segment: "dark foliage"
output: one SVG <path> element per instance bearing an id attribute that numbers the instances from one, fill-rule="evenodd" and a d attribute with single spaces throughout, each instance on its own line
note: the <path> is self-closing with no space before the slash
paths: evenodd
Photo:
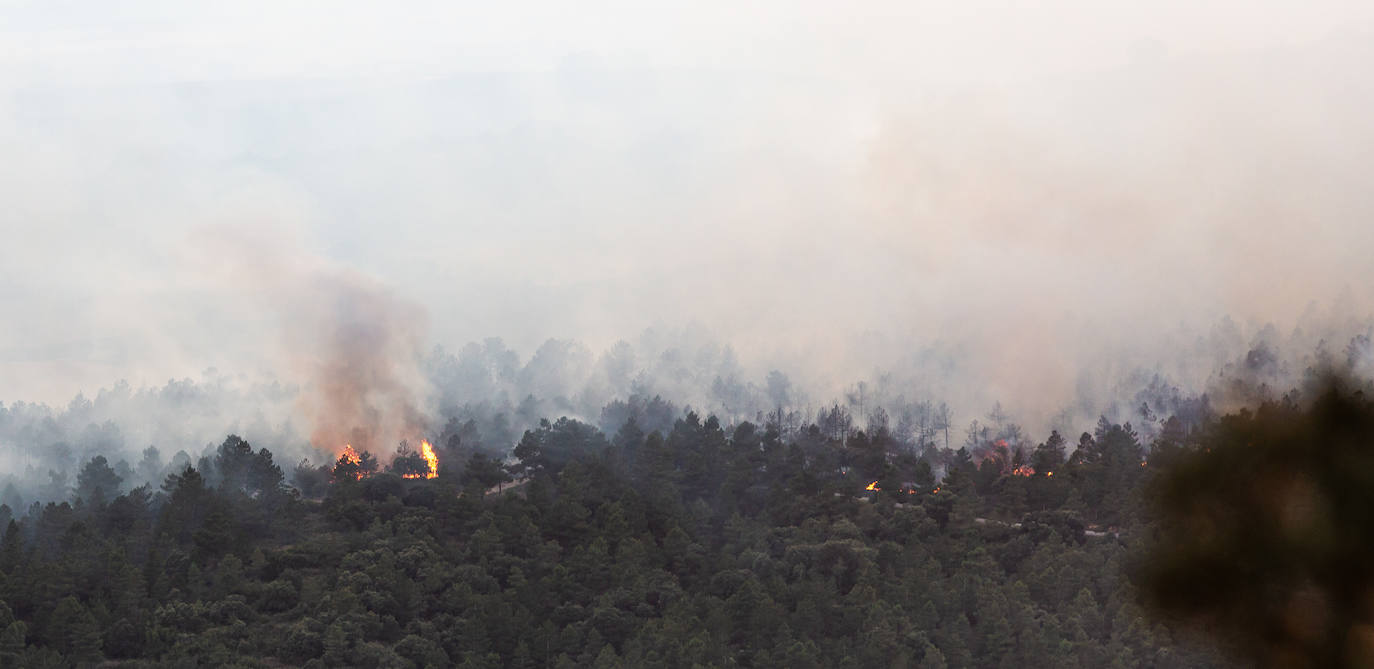
<path id="1" fill-rule="evenodd" d="M 1150 603 L 1190 624 L 1204 626 L 1228 642 L 1230 650 L 1262 667 L 1367 667 L 1374 661 L 1374 403 L 1334 379 L 1308 405 L 1290 397 L 1224 418 L 1211 425 L 1193 452 L 1172 454 L 1172 460 L 1150 485 L 1155 536 L 1137 568 Z"/>
<path id="2" fill-rule="evenodd" d="M 618 423 L 614 437 L 573 419 L 546 421 L 523 435 L 508 461 L 466 444 L 460 425 L 443 441 L 439 478 L 409 478 L 411 461 L 381 472 L 369 453 L 295 471 L 300 490 L 285 487 L 270 454 L 232 436 L 199 468 L 186 465 L 154 492 L 142 487 L 122 494 L 100 463 L 92 461 L 78 486 L 95 498 L 16 510 L 0 542 L 0 664 L 7 666 L 82 666 L 107 660 L 139 667 L 708 667 L 1219 667 L 1221 658 L 1145 618 L 1122 568 L 1143 535 L 1136 495 L 1148 475 L 1143 446 L 1128 425 L 1104 424 L 1069 458 L 1057 433 L 1036 449 L 978 442 L 956 453 L 927 443 L 918 451 L 892 437 L 881 416 L 862 432 L 838 405 L 822 413 L 822 424 L 789 428 L 785 440 L 778 421 L 730 425 L 690 412 L 665 424 L 658 398 L 610 409 L 602 418 Z M 1182 458 L 1194 445 L 1178 439 L 1168 444 Z"/>

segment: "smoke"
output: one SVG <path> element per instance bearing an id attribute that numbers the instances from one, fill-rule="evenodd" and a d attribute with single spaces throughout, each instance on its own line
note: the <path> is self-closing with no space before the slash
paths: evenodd
<path id="1" fill-rule="evenodd" d="M 312 425 L 311 442 L 321 448 L 346 442 L 374 452 L 403 438 L 419 436 L 427 426 L 418 401 L 426 391 L 417 365 L 425 332 L 424 312 L 358 276 L 317 277 L 309 294 L 304 328 L 290 332 L 292 356 L 300 360 L 307 378 L 303 408 Z"/>
<path id="2" fill-rule="evenodd" d="M 603 402 L 636 394 L 750 421 L 778 406 L 809 414 L 866 386 L 866 406 L 947 401 L 961 425 L 999 403 L 1032 434 L 1110 416 L 1136 419 L 1142 401 L 1207 394 L 1218 407 L 1250 399 L 1239 387 L 1294 385 L 1320 357 L 1367 359 L 1374 244 L 1374 190 L 1367 186 L 1374 151 L 1368 3 L 1311 8 L 1231 3 L 1156 7 L 1065 1 L 1051 9 L 973 4 L 869 6 L 859 10 L 766 5 L 747 13 L 695 5 L 668 21 L 595 24 L 504 22 L 502 13 L 447 18 L 491 28 L 492 40 L 454 50 L 450 23 L 392 16 L 393 35 L 348 2 L 325 18 L 297 8 L 266 32 L 255 12 L 133 23 L 128 41 L 41 29 L 52 18 L 35 6 L 8 42 L 42 47 L 42 59 L 18 50 L 0 61 L 0 140 L 10 157 L 0 168 L 10 214 L 0 252 L 0 292 L 11 327 L 0 330 L 2 398 L 54 403 L 128 378 L 132 395 L 192 377 L 229 403 L 176 433 L 113 413 L 131 450 L 146 440 L 198 447 L 233 425 L 257 424 L 274 449 L 386 448 L 457 417 L 478 417 L 494 447 L 543 413 L 597 419 Z"/>
<path id="3" fill-rule="evenodd" d="M 1374 76 L 1352 64 L 1374 56 L 1367 43 L 1333 37 L 1313 44 L 1206 58 L 1154 58 L 1093 73 L 994 90 L 906 96 L 875 136 L 862 200 L 879 254 L 917 269 L 895 277 L 907 324 L 920 329 L 920 340 L 939 336 L 968 348 L 969 375 L 985 388 L 980 404 L 999 399 L 1036 425 L 1066 406 L 1097 412 L 1116 398 L 1113 390 L 1143 369 L 1197 392 L 1209 389 L 1209 378 L 1264 337 L 1277 356 L 1293 361 L 1297 374 L 1321 337 L 1341 345 L 1365 329 L 1374 301 L 1368 290 L 1374 271 L 1364 257 L 1373 247 L 1374 198 L 1359 184 L 1374 152 L 1374 128 L 1366 120 L 1374 102 Z M 1245 341 L 1222 350 L 1198 351 L 1194 344 L 1223 314 L 1239 320 Z"/>
<path id="4" fill-rule="evenodd" d="M 215 266 L 214 280 L 224 309 L 235 316 L 258 319 L 267 332 L 243 332 L 254 342 L 277 342 L 267 353 L 278 362 L 273 367 L 300 389 L 297 408 L 308 426 L 309 442 L 316 448 L 332 453 L 351 443 L 355 448 L 387 453 L 401 439 L 417 440 L 429 426 L 423 406 L 431 391 L 420 363 L 428 339 L 426 310 L 372 278 L 304 251 L 293 238 L 261 229 L 217 226 L 199 231 L 191 240 L 199 267 Z"/>

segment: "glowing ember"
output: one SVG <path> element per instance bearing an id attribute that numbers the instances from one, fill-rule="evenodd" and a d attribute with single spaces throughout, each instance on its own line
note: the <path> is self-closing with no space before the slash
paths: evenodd
<path id="1" fill-rule="evenodd" d="M 1147 466 L 1147 462 L 1145 461 L 1143 461 L 1140 463 L 1141 467 L 1145 467 Z"/>
<path id="2" fill-rule="evenodd" d="M 941 491 L 941 487 L 937 487 L 932 490 L 932 494 L 937 494 Z"/>
<path id="3" fill-rule="evenodd" d="M 878 491 L 882 490 L 878 487 L 878 481 L 875 480 L 866 486 L 865 490 L 870 491 Z"/>
<path id="4" fill-rule="evenodd" d="M 1050 471 L 1046 473 L 1047 478 L 1048 477 L 1052 477 L 1054 476 L 1054 472 Z"/>

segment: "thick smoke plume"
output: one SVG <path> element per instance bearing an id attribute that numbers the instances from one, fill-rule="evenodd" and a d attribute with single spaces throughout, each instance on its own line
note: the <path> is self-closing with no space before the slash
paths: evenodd
<path id="1" fill-rule="evenodd" d="M 318 448 L 336 449 L 343 443 L 374 452 L 407 437 L 413 438 L 423 432 L 426 422 L 419 408 L 419 396 L 425 386 L 416 366 L 426 327 L 423 310 L 394 296 L 376 284 L 358 276 L 341 275 L 317 278 L 310 293 L 301 329 L 289 331 L 292 354 L 306 375 L 302 403 L 311 425 L 310 441 Z"/>
<path id="2" fill-rule="evenodd" d="M 421 437 L 428 424 L 421 407 L 429 389 L 419 364 L 427 336 L 427 313 L 418 305 L 399 296 L 374 279 L 310 255 L 279 235 L 245 234 L 240 228 L 207 230 L 200 238 L 228 268 L 253 267 L 246 294 L 242 292 L 243 272 L 225 274 L 227 302 L 249 314 L 269 314 L 272 320 L 265 324 L 281 337 L 276 354 L 290 380 L 300 388 L 299 410 L 308 425 L 309 442 L 317 449 L 335 453 L 349 443 L 358 449 L 387 452 L 400 440 Z"/>

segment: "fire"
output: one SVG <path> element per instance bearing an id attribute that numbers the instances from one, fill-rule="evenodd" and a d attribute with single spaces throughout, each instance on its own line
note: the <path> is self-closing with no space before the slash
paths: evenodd
<path id="1" fill-rule="evenodd" d="M 1050 471 L 1046 473 L 1047 478 L 1048 477 L 1052 477 L 1054 476 L 1054 472 Z"/>
<path id="2" fill-rule="evenodd" d="M 938 494 L 942 488 L 938 486 L 932 490 L 932 494 Z"/>
<path id="3" fill-rule="evenodd" d="M 427 466 L 427 471 L 422 474 L 417 473 L 411 474 L 405 474 L 405 478 L 414 479 L 423 478 L 430 479 L 437 478 L 438 458 L 431 444 L 426 440 L 422 440 L 421 445 L 420 454 L 426 462 Z"/>
<path id="4" fill-rule="evenodd" d="M 866 486 L 865 490 L 870 491 L 878 491 L 882 490 L 878 487 L 878 481 L 875 480 Z"/>
<path id="5" fill-rule="evenodd" d="M 428 469 L 425 478 L 430 479 L 437 478 L 438 458 L 430 443 L 426 440 L 422 440 L 421 445 L 421 452 L 427 463 Z"/>
<path id="6" fill-rule="evenodd" d="M 352 448 L 351 444 L 346 444 L 344 449 L 339 458 L 337 463 L 342 464 L 346 462 L 354 467 L 354 470 L 356 479 L 361 480 L 364 475 L 360 468 L 361 464 L 361 459 L 357 452 Z"/>
<path id="7" fill-rule="evenodd" d="M 1035 470 L 1028 465 L 1019 465 L 1012 471 L 1012 475 L 1028 477 L 1035 475 Z"/>

